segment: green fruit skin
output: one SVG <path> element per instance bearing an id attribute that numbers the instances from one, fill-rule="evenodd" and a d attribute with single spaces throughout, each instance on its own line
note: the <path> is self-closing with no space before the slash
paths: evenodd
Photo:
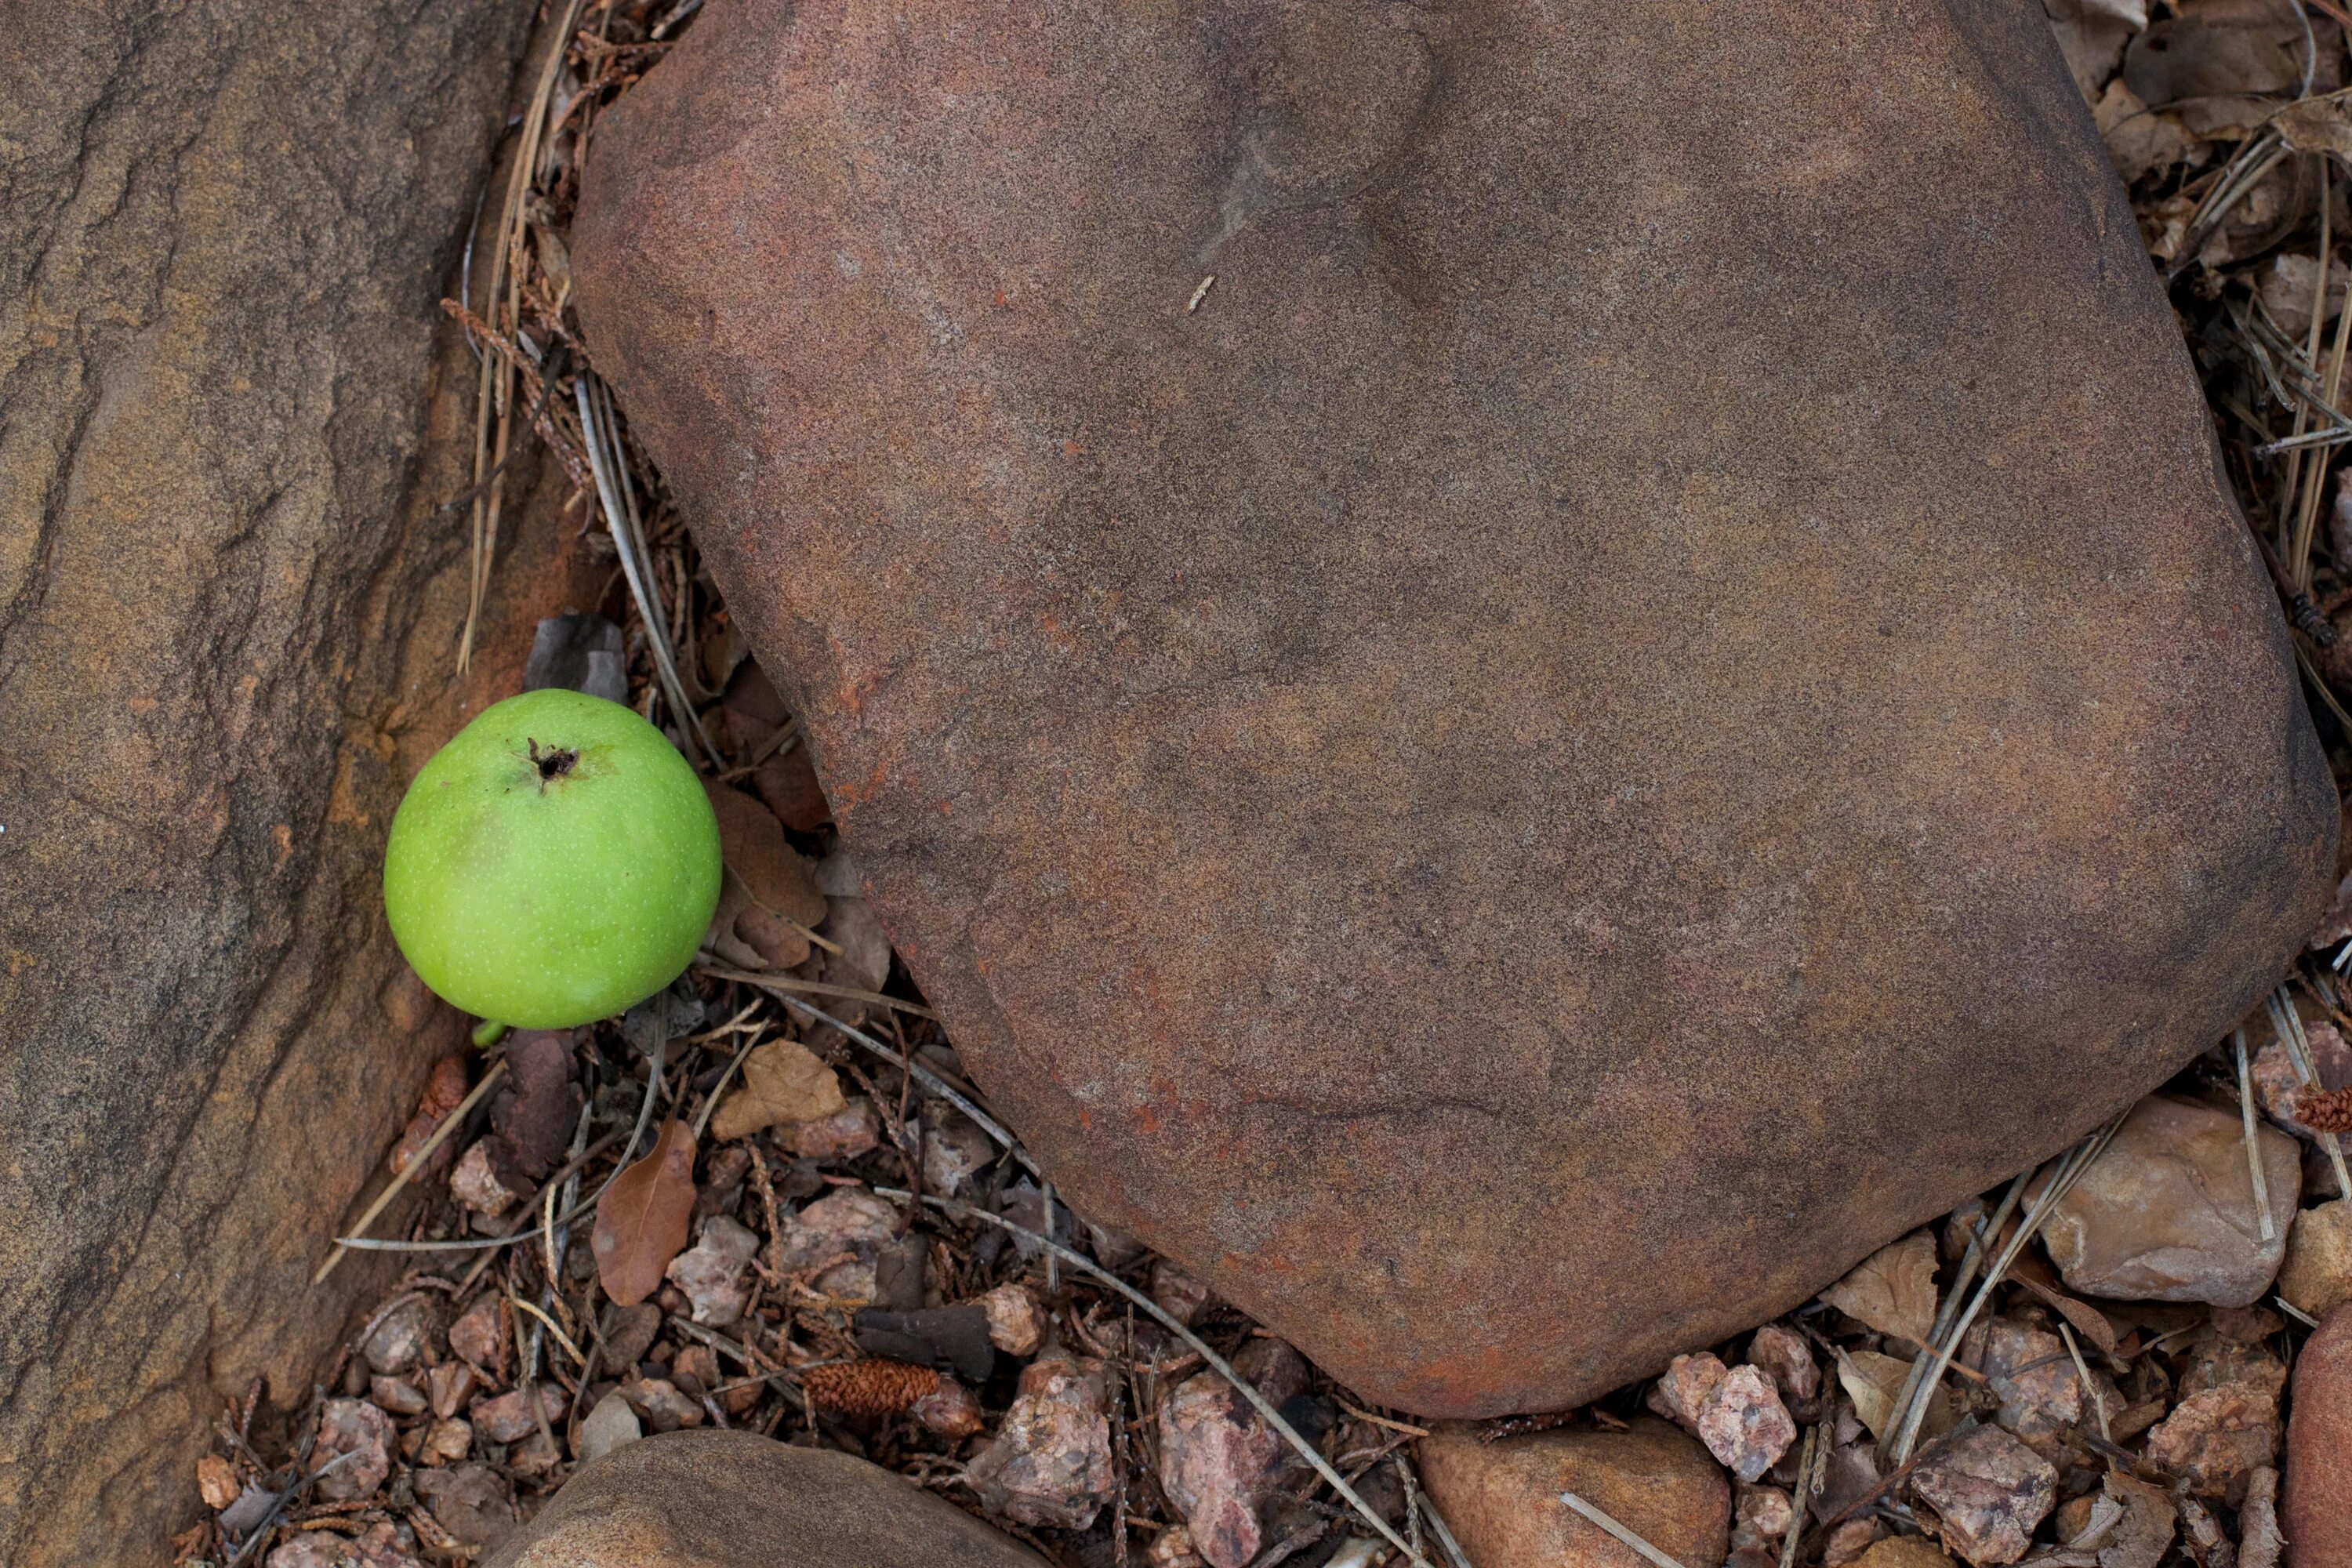
<path id="1" fill-rule="evenodd" d="M 618 1014 L 669 984 L 692 960 L 716 908 L 723 876 L 717 821 L 698 776 L 663 734 L 627 707 L 572 690 L 548 689 L 509 699 L 483 711 L 425 764 L 400 805 L 390 832 L 383 879 L 387 918 L 404 957 L 434 993 L 468 1013 L 522 1028 L 566 1028 Z M 545 778 L 530 755 L 534 742 L 541 757 L 564 749 L 577 752 L 569 773 Z"/>

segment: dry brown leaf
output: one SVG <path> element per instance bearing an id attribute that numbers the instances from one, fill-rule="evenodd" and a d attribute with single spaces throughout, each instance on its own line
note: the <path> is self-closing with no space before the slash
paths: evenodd
<path id="1" fill-rule="evenodd" d="M 718 1142 L 730 1142 L 775 1124 L 811 1122 L 841 1112 L 846 1102 L 835 1073 L 799 1042 L 779 1038 L 760 1046 L 746 1058 L 742 1068 L 743 1087 L 722 1102 L 711 1119 L 710 1133 Z"/>
<path id="2" fill-rule="evenodd" d="M 686 1247 L 696 1190 L 692 1175 L 696 1144 L 692 1131 L 674 1116 L 663 1125 L 651 1152 L 619 1173 L 598 1199 L 592 1246 L 603 1288 L 614 1305 L 628 1307 L 645 1300 L 662 1286 L 668 1263 Z"/>
<path id="3" fill-rule="evenodd" d="M 2098 1553 L 2100 1568 L 2156 1568 L 2172 1545 L 2177 1511 L 2171 1498 L 2164 1489 L 2112 1469 L 2105 1479 L 2104 1496 L 2123 1507 L 2124 1516 L 2101 1543 Z"/>
<path id="4" fill-rule="evenodd" d="M 1923 1230 L 1910 1235 L 1874 1254 L 1822 1295 L 1823 1300 L 1869 1327 L 1914 1344 L 1925 1345 L 1932 1331 L 1938 1299 L 1934 1278 L 1937 1258 L 1933 1236 Z"/>
<path id="5" fill-rule="evenodd" d="M 2330 153 L 2352 158 L 2352 90 L 2299 100 L 2282 109 L 2269 122 L 2292 149 L 2307 153 Z"/>
<path id="6" fill-rule="evenodd" d="M 1875 1438 L 1888 1437 L 1895 1412 L 1895 1404 L 1911 1370 L 1911 1361 L 1865 1350 L 1849 1352 L 1837 1351 L 1839 1382 L 1855 1407 L 1855 1413 Z M 1951 1428 L 1956 1419 L 1948 1389 L 1939 1387 L 1932 1396 L 1921 1426 L 1921 1436 L 1931 1439 Z"/>
<path id="7" fill-rule="evenodd" d="M 773 814 L 751 796 L 706 780 L 704 784 L 719 824 L 724 862 L 757 904 L 802 926 L 812 927 L 827 918 L 827 901 L 815 887 L 805 862 L 784 839 L 782 827 Z"/>
<path id="8" fill-rule="evenodd" d="M 2115 1326 L 2104 1312 L 2058 1289 L 2058 1277 L 2049 1265 L 2038 1257 L 2027 1253 L 2013 1260 L 2009 1278 L 2033 1293 L 2059 1312 L 2075 1331 L 2104 1353 L 2115 1353 L 2120 1342 Z"/>

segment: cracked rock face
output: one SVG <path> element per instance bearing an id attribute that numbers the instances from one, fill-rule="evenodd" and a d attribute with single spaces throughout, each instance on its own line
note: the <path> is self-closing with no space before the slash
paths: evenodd
<path id="1" fill-rule="evenodd" d="M 788 691 L 877 910 L 979 1078 L 1086 1215 L 1144 1237 L 1369 1395 L 1441 1415 L 1564 1407 L 1793 1305 L 1878 1245 L 2116 1113 L 2239 1016 L 2323 905 L 2336 813 L 2268 589 L 2213 462 L 2201 401 L 2119 189 L 2039 16 L 1930 5 L 1902 16 L 1734 0 L 1627 8 L 1579 0 L 929 7 L 912 34 L 873 7 L 713 2 L 688 38 L 597 127 L 575 239 L 583 319 L 767 666 Z"/>

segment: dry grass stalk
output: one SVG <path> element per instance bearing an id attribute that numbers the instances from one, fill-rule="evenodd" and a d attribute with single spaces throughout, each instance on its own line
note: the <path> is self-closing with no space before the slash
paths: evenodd
<path id="1" fill-rule="evenodd" d="M 504 493 L 504 466 L 513 440 L 512 404 L 517 382 L 514 365 L 507 355 L 483 354 L 478 393 L 468 607 L 456 662 L 460 674 L 467 670 L 493 560 Z M 554 89 L 584 2 L 569 0 L 551 31 L 530 109 L 523 118 L 484 287 L 484 315 L 494 325 L 510 333 L 519 329 L 521 301 L 520 276 L 512 259 L 520 244 L 523 206 L 536 175 Z"/>

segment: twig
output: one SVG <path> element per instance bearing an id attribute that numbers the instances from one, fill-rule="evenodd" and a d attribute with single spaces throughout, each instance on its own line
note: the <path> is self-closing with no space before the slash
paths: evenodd
<path id="1" fill-rule="evenodd" d="M 2303 1087 L 2320 1087 L 2299 1020 L 2294 1012 L 2292 1000 L 2283 985 L 2275 989 L 2266 1002 L 2275 1034 L 2287 1051 Z M 2324 1151 L 2329 1155 L 2340 1195 L 2352 1197 L 2352 1175 L 2348 1175 L 2339 1137 L 2329 1131 L 2315 1133 Z"/>
<path id="2" fill-rule="evenodd" d="M 1962 1305 L 1990 1247 L 1996 1242 L 2029 1184 L 2032 1173 L 2029 1170 L 2014 1178 L 1995 1210 L 1973 1230 L 1951 1285 L 1940 1305 L 1929 1336 L 1931 1342 L 1940 1343 Z M 1915 1356 L 1892 1407 L 1896 1413 L 1907 1410 L 1930 1362 L 1929 1355 Z"/>
<path id="3" fill-rule="evenodd" d="M 512 420 L 508 416 L 514 392 L 514 366 L 499 355 L 483 356 L 478 381 L 474 479 L 479 491 L 472 510 L 472 546 L 467 611 L 456 663 L 460 674 L 467 670 L 495 553 L 499 512 L 503 502 L 502 473 L 512 436 Z M 552 31 L 529 110 L 524 115 L 484 291 L 483 315 L 496 321 L 502 298 L 509 325 L 518 325 L 520 297 L 520 279 L 508 263 L 516 245 L 525 197 L 534 183 L 551 96 L 584 0 L 570 0 Z"/>
<path id="4" fill-rule="evenodd" d="M 1889 1456 L 1899 1465 L 1909 1458 L 1931 1399 L 1968 1330 L 2020 1252 L 2077 1180 L 2105 1151 L 2125 1119 L 2120 1115 L 2096 1133 L 2080 1142 L 2062 1159 L 2042 1193 L 2031 1203 L 2015 1233 L 1988 1269 L 1983 1281 L 1965 1309 L 1938 1338 L 1939 1343 L 1931 1366 L 1914 1391 Z"/>
<path id="5" fill-rule="evenodd" d="M 503 1058 L 486 1071 L 482 1079 L 439 1125 L 356 1222 L 349 1237 L 340 1238 L 331 1254 L 315 1273 L 310 1282 L 314 1289 L 327 1279 L 348 1250 L 353 1249 L 370 1226 L 426 1163 L 431 1154 L 448 1138 L 505 1071 L 506 1063 Z"/>
<path id="6" fill-rule="evenodd" d="M 747 1037 L 709 1093 L 701 1110 L 697 1117 L 692 1129 L 693 1141 L 698 1147 L 713 1111 L 728 1085 L 750 1053 L 765 1039 L 764 1034 L 755 1033 Z"/>
<path id="7" fill-rule="evenodd" d="M 1572 1491 L 1564 1491 L 1558 1495 L 1561 1502 L 1660 1568 L 1685 1568 L 1685 1565 L 1670 1556 L 1597 1507 Z"/>
<path id="8" fill-rule="evenodd" d="M 2266 1243 L 2275 1239 L 2275 1230 L 2270 1205 L 2266 1174 L 2261 1154 L 2244 1030 L 2242 1026 L 2233 1030 L 2233 1047 L 2242 1113 L 2243 1142 L 2262 1240 Z"/>
<path id="9" fill-rule="evenodd" d="M 788 973 L 747 971 L 698 962 L 697 972 L 711 977 L 751 984 L 771 991 L 792 991 L 866 1003 L 936 1022 L 940 1016 L 929 1007 L 882 994 L 832 984 L 803 980 Z M 814 933 L 803 932 L 820 942 Z"/>
<path id="10" fill-rule="evenodd" d="M 2074 1365 L 2085 1399 L 2092 1405 L 2103 1439 L 2112 1443 L 2112 1436 L 2105 1410 L 2083 1354 L 2069 1325 L 2062 1316 L 2058 1322 L 2059 1331 Z"/>
<path id="11" fill-rule="evenodd" d="M 526 1300 L 509 1292 L 508 1300 L 511 1306 L 528 1313 L 544 1326 L 569 1354 L 584 1369 L 587 1364 L 587 1357 L 556 1322 L 544 1311 Z"/>
<path id="12" fill-rule="evenodd" d="M 1350 1415 L 1368 1424 L 1414 1437 L 1425 1437 L 1431 1435 L 1431 1428 L 1412 1425 L 1379 1415 L 1356 1406 L 1342 1398 L 1335 1401 L 1341 1409 Z"/>
<path id="13" fill-rule="evenodd" d="M 575 379 L 575 396 L 597 493 L 651 651 L 659 681 L 681 728 L 690 738 L 713 773 L 719 771 L 719 758 L 685 690 L 674 658 L 666 616 L 644 543 L 634 491 L 614 426 L 610 397 L 592 371 L 583 369 Z"/>
<path id="14" fill-rule="evenodd" d="M 2320 1321 L 2285 1300 L 2283 1295 L 2274 1294 L 2273 1302 L 2284 1312 L 2308 1328 L 2315 1329 L 2320 1326 Z"/>
<path id="15" fill-rule="evenodd" d="M 1256 1387 L 1242 1376 L 1203 1340 L 1156 1301 L 1085 1256 L 1013 1222 L 958 1200 L 880 1187 L 871 1189 L 878 1196 L 901 1201 L 919 1201 L 948 1214 L 988 1224 L 1048 1249 L 1051 1254 L 1115 1291 L 1155 1319 L 1229 1382 L 1284 1440 L 1368 1523 L 1420 1568 L 1432 1567 L 1381 1516 L 1372 1510 L 1314 1446 L 1302 1437 Z"/>
<path id="16" fill-rule="evenodd" d="M 1826 1453 L 1822 1424 L 1817 1423 L 1808 1428 L 1799 1460 L 1793 1517 L 1783 1542 L 1779 1568 L 1793 1568 L 1802 1535 L 1810 1492 L 1819 1482 L 1819 1472 L 1826 1467 Z"/>

